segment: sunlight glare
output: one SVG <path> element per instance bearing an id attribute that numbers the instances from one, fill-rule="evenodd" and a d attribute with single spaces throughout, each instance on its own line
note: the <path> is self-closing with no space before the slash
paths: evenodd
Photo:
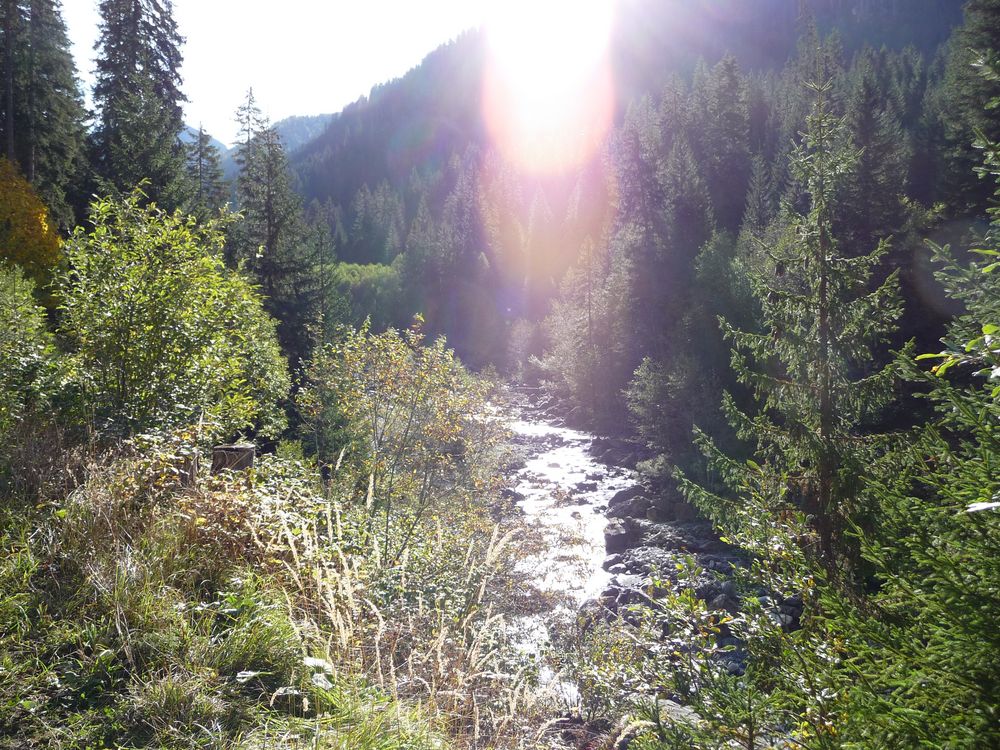
<path id="1" fill-rule="evenodd" d="M 608 55 L 614 0 L 495 0 L 487 10 L 486 25 L 488 56 L 484 86 L 484 116 L 493 139 L 504 154 L 526 169 L 537 172 L 556 172 L 585 161 L 597 148 L 612 123 L 613 91 Z"/>

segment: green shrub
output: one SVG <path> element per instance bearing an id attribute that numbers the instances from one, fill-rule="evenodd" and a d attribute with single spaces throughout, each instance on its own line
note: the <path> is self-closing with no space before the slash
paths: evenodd
<path id="1" fill-rule="evenodd" d="M 0 263 L 0 372 L 4 373 L 0 387 L 0 440 L 31 411 L 42 408 L 51 388 L 52 341 L 45 324 L 45 312 L 34 301 L 34 284 L 17 268 Z"/>
<path id="2" fill-rule="evenodd" d="M 244 277 L 225 268 L 221 256 L 223 236 L 218 223 L 198 224 L 195 219 L 143 204 L 141 192 L 119 200 L 98 200 L 91 206 L 91 231 L 79 227 L 65 246 L 67 266 L 55 283 L 62 310 L 60 334 L 69 349 L 70 375 L 83 394 L 80 407 L 95 418 L 99 429 L 128 434 L 144 429 L 206 422 L 224 437 L 253 428 L 266 435 L 275 435 L 284 427 L 284 417 L 277 405 L 286 395 L 290 381 L 276 339 L 274 322 L 264 313 L 259 295 Z"/>

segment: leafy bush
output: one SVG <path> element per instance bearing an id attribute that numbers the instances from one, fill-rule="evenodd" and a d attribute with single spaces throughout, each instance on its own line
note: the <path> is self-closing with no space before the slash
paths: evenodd
<path id="1" fill-rule="evenodd" d="M 264 501 L 271 520 L 257 532 L 269 556 L 282 559 L 308 626 L 303 629 L 323 637 L 332 661 L 375 676 L 375 683 L 388 692 L 428 702 L 447 718 L 447 730 L 468 740 L 504 735 L 525 720 L 525 687 L 532 673 L 517 652 L 502 613 L 511 610 L 518 590 L 512 537 L 495 526 L 489 507 L 500 502 L 496 486 L 501 428 L 487 407 L 488 384 L 468 374 L 442 340 L 426 345 L 417 329 L 372 334 L 366 326 L 319 353 L 308 369 L 309 382 L 298 396 L 319 460 L 331 472 L 322 494 L 304 487 L 291 507 Z"/>
<path id="2" fill-rule="evenodd" d="M 52 269 L 58 261 L 61 241 L 50 219 L 48 210 L 29 183 L 19 174 L 17 168 L 8 160 L 0 158 L 0 260 L 19 265 L 32 280 L 41 285 L 47 282 Z"/>
<path id="3" fill-rule="evenodd" d="M 4 375 L 0 393 L 0 440 L 28 411 L 41 407 L 51 386 L 49 379 L 52 356 L 52 341 L 46 329 L 44 311 L 35 304 L 33 293 L 34 286 L 19 270 L 0 263 L 0 370 Z"/>
<path id="4" fill-rule="evenodd" d="M 486 417 L 487 384 L 469 375 L 442 340 L 426 346 L 417 327 L 402 333 L 393 329 L 373 336 L 367 326 L 346 332 L 341 342 L 329 346 L 317 355 L 308 370 L 308 383 L 298 400 L 319 459 L 327 465 L 341 464 L 344 457 L 367 488 L 366 505 L 383 516 L 383 558 L 396 560 L 405 550 L 405 541 L 417 531 L 427 512 L 443 512 L 442 503 L 472 488 L 486 488 L 495 460 L 497 426 Z M 389 526 L 397 520 L 409 527 L 400 548 L 389 549 Z"/>
<path id="5" fill-rule="evenodd" d="M 98 200 L 91 207 L 91 231 L 78 228 L 66 246 L 67 267 L 57 279 L 57 293 L 62 302 L 61 335 L 68 345 L 71 378 L 83 392 L 82 408 L 93 415 L 101 429 L 125 434 L 152 427 L 207 422 L 223 437 L 252 428 L 271 436 L 283 429 L 284 417 L 277 405 L 289 388 L 288 374 L 276 340 L 274 323 L 262 310 L 260 297 L 242 276 L 225 268 L 220 255 L 224 238 L 217 223 L 198 225 L 194 218 L 165 213 L 153 205 L 143 206 L 140 192 L 119 200 Z"/>

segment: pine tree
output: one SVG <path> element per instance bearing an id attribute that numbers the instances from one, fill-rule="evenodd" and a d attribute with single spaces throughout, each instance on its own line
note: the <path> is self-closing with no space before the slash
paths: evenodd
<path id="1" fill-rule="evenodd" d="M 4 136 L 3 140 L 5 156 L 9 162 L 15 162 L 15 128 L 16 118 L 14 105 L 15 89 L 15 55 L 21 22 L 21 11 L 15 0 L 4 0 L 3 7 L 3 70 L 4 90 L 3 103 L 4 113 L 3 124 Z"/>
<path id="2" fill-rule="evenodd" d="M 971 144 L 977 132 L 982 133 L 991 143 L 1000 140 L 1000 125 L 994 108 L 989 105 L 1000 93 L 1000 83 L 980 74 L 984 62 L 1000 48 L 1000 0 L 971 0 L 965 5 L 963 26 L 957 29 L 949 43 L 948 56 L 943 87 L 943 102 L 940 113 L 944 132 L 944 143 L 940 146 L 945 153 L 942 197 L 957 212 L 985 210 L 991 191 L 986 183 L 973 177 L 974 170 L 979 164 L 980 156 Z"/>
<path id="3" fill-rule="evenodd" d="M 236 160 L 240 168 L 236 186 L 237 207 L 243 218 L 231 230 L 227 241 L 226 256 L 230 265 L 241 266 L 255 277 L 265 298 L 265 309 L 279 321 L 278 333 L 283 349 L 295 368 L 306 358 L 314 343 L 320 318 L 321 296 L 320 281 L 314 272 L 317 260 L 314 247 L 307 242 L 301 201 L 291 188 L 291 174 L 279 135 L 258 108 L 251 90 L 236 114 L 241 128 Z"/>
<path id="4" fill-rule="evenodd" d="M 661 117 L 650 99 L 643 99 L 631 106 L 612 146 L 618 184 L 618 211 L 612 233 L 612 243 L 616 264 L 620 265 L 628 278 L 629 335 L 625 344 L 630 353 L 627 364 L 632 370 L 661 339 L 664 320 L 661 308 L 671 299 L 664 291 L 664 258 L 668 251 L 669 221 L 661 167 L 664 160 Z"/>
<path id="5" fill-rule="evenodd" d="M 74 222 L 74 209 L 81 201 L 78 195 L 84 163 L 84 124 L 85 114 L 76 80 L 76 72 L 59 3 L 55 0 L 5 0 L 0 9 L 3 16 L 4 41 L 2 65 L 4 86 L 0 127 L 6 158 L 18 165 L 49 208 L 56 222 L 65 229 Z"/>
<path id="6" fill-rule="evenodd" d="M 725 485 L 747 503 L 761 495 L 752 491 L 763 471 L 773 492 L 761 515 L 797 507 L 808 515 L 819 540 L 818 554 L 831 566 L 841 559 L 844 527 L 850 522 L 861 521 L 864 510 L 858 506 L 858 487 L 881 443 L 878 436 L 864 435 L 864 427 L 892 397 L 893 368 L 874 369 L 869 362 L 872 348 L 886 341 L 900 312 L 895 274 L 869 292 L 869 279 L 888 249 L 883 243 L 866 255 L 846 257 L 831 229 L 835 195 L 842 175 L 851 167 L 851 155 L 838 150 L 841 123 L 831 115 L 827 99 L 831 84 L 811 85 L 816 97 L 803 140 L 794 157 L 792 169 L 805 186 L 810 208 L 805 215 L 791 211 L 771 233 L 772 243 L 762 248 L 750 276 L 751 288 L 762 310 L 762 332 L 740 331 L 723 322 L 726 335 L 733 345 L 732 364 L 738 381 L 749 389 L 759 404 L 756 414 L 745 413 L 727 393 L 723 410 L 741 438 L 755 445 L 756 461 L 747 466 L 724 456 L 704 434 L 698 437 Z M 725 516 L 728 503 L 714 493 L 686 482 L 688 494 L 711 516 Z"/>
<path id="7" fill-rule="evenodd" d="M 168 209 L 182 206 L 189 191 L 185 167 L 185 150 L 179 138 L 183 128 L 182 107 L 185 98 L 180 89 L 181 46 L 183 42 L 174 20 L 171 0 L 102 0 L 100 4 L 101 23 L 94 99 L 100 111 L 94 137 L 95 167 L 104 189 L 128 192 L 142 179 L 150 180 L 144 190 L 151 200 Z"/>
<path id="8" fill-rule="evenodd" d="M 731 230 L 738 228 L 744 206 L 744 199 L 750 174 L 748 93 L 746 85 L 734 56 L 727 56 L 712 69 L 708 81 L 708 118 L 704 125 L 702 152 L 706 160 L 705 175 L 711 196 L 715 216 L 721 227 Z"/>
<path id="9" fill-rule="evenodd" d="M 898 231 L 903 221 L 902 197 L 907 193 L 909 155 L 898 108 L 889 85 L 887 65 L 883 55 L 866 48 L 859 56 L 851 72 L 851 85 L 846 108 L 846 128 L 857 155 L 849 176 L 844 182 L 843 199 L 839 208 L 838 225 L 844 235 L 844 244 L 848 252 L 867 248 L 880 237 L 885 237 Z"/>
<path id="10" fill-rule="evenodd" d="M 188 177 L 192 186 L 190 199 L 185 209 L 201 218 L 207 218 L 216 214 L 228 203 L 229 193 L 229 185 L 224 179 L 219 150 L 212 142 L 212 137 L 200 126 L 196 138 L 188 145 L 187 164 Z"/>
<path id="11" fill-rule="evenodd" d="M 560 294 L 545 324 L 552 345 L 541 365 L 555 384 L 560 394 L 579 407 L 579 413 L 594 427 L 604 430 L 621 429 L 623 408 L 621 392 L 631 373 L 627 348 L 627 277 L 622 266 L 615 267 L 612 262 L 613 247 L 595 243 L 588 238 L 584 243 L 576 263 L 565 276 Z"/>
<path id="12" fill-rule="evenodd" d="M 759 232 L 769 225 L 774 216 L 776 210 L 774 190 L 770 173 L 770 165 L 758 154 L 751 161 L 751 169 L 742 222 L 743 226 L 754 232 Z"/>

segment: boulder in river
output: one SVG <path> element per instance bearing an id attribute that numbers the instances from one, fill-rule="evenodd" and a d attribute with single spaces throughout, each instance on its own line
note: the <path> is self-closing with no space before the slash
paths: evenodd
<path id="1" fill-rule="evenodd" d="M 635 485 L 622 490 L 613 495 L 608 501 L 609 508 L 611 508 L 645 494 L 645 489 L 640 485 Z"/>
<path id="2" fill-rule="evenodd" d="M 623 559 L 622 554 L 612 554 L 607 556 L 602 565 L 603 570 L 609 570 L 612 566 L 617 565 L 622 563 Z"/>
<path id="3" fill-rule="evenodd" d="M 739 610 L 739 602 L 735 599 L 725 594 L 720 594 L 708 602 L 708 607 L 712 610 L 721 611 L 725 611 L 731 614 L 736 614 Z"/>
<path id="4" fill-rule="evenodd" d="M 622 552 L 636 545 L 640 538 L 641 531 L 631 519 L 611 519 L 604 532 L 606 549 L 608 553 Z"/>
<path id="5" fill-rule="evenodd" d="M 648 513 L 651 509 L 652 503 L 648 498 L 640 495 L 619 503 L 610 507 L 607 515 L 612 518 L 646 518 Z"/>

